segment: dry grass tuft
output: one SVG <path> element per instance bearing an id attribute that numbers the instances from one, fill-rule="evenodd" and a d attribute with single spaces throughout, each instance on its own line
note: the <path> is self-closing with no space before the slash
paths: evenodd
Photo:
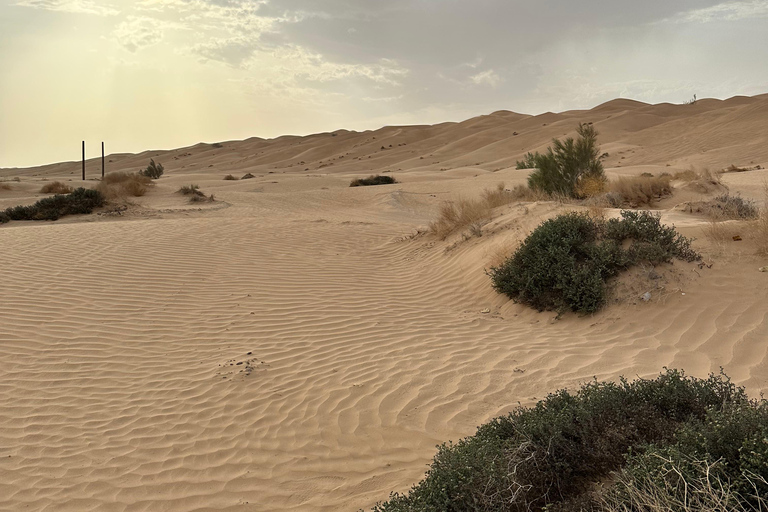
<path id="1" fill-rule="evenodd" d="M 149 187 L 155 185 L 150 178 L 139 174 L 124 172 L 114 172 L 106 175 L 96 188 L 107 200 L 124 200 L 130 197 L 139 197 L 145 195 Z"/>
<path id="2" fill-rule="evenodd" d="M 441 205 L 438 219 L 430 224 L 429 228 L 431 232 L 441 239 L 445 239 L 448 235 L 462 228 L 469 227 L 472 232 L 477 233 L 490 218 L 491 209 L 483 200 L 476 200 L 460 199 L 456 201 L 446 201 Z"/>
<path id="3" fill-rule="evenodd" d="M 696 180 L 700 176 L 692 169 L 675 173 L 672 177 L 673 180 L 688 182 Z"/>
<path id="4" fill-rule="evenodd" d="M 12 190 L 12 188 L 9 184 L 5 183 L 0 183 L 0 190 L 8 191 Z"/>
<path id="5" fill-rule="evenodd" d="M 198 185 L 193 184 L 188 186 L 183 186 L 176 192 L 185 195 L 192 196 L 188 199 L 190 203 L 205 202 L 211 202 L 215 201 L 213 193 L 212 195 L 206 197 L 205 193 L 200 190 Z"/>
<path id="6" fill-rule="evenodd" d="M 650 177 L 644 176 L 638 176 L 634 177 L 622 177 L 616 181 L 609 183 L 609 194 L 607 198 L 614 208 L 627 204 L 632 207 L 636 207 L 642 205 L 650 205 L 657 200 L 661 199 L 672 194 L 671 178 L 668 176 Z M 612 204 L 620 200 L 621 204 Z"/>
<path id="7" fill-rule="evenodd" d="M 491 219 L 493 209 L 522 199 L 543 198 L 552 199 L 549 195 L 536 191 L 524 186 L 520 185 L 511 190 L 506 189 L 504 183 L 499 183 L 496 188 L 483 190 L 480 198 L 475 200 L 461 199 L 454 201 L 446 201 L 441 205 L 438 218 L 430 224 L 429 228 L 431 233 L 443 240 L 453 232 L 467 227 L 472 236 L 482 236 L 482 226 Z"/>
<path id="8" fill-rule="evenodd" d="M 238 180 L 238 178 L 233 176 L 231 173 L 223 178 L 225 180 Z"/>
<path id="9" fill-rule="evenodd" d="M 41 193 L 50 194 L 69 194 L 74 190 L 69 186 L 59 181 L 55 181 L 50 183 L 45 184 L 40 190 Z"/>

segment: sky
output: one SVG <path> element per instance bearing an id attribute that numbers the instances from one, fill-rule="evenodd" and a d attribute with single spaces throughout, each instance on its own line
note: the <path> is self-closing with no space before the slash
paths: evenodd
<path id="1" fill-rule="evenodd" d="M 650 103 L 681 103 L 691 99 L 768 93 L 768 0 L 271 0 L 0 0 L 0 167 L 19 167 L 80 159 L 81 141 L 86 139 L 89 157 L 97 157 L 103 140 L 109 153 L 175 148 L 205 142 L 330 131 L 341 128 L 363 130 L 384 126 L 458 121 L 502 109 L 531 114 L 591 107 L 620 96 Z"/>

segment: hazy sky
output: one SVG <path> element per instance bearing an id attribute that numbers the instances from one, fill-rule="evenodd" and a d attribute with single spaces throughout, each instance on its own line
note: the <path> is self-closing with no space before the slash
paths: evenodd
<path id="1" fill-rule="evenodd" d="M 617 97 L 680 103 L 694 96 L 723 98 L 768 92 L 768 0 L 725 1 L 689 0 L 53 0 L 0 0 L 0 167 L 33 165 L 79 158 L 81 139 L 89 143 L 89 157 L 97 156 L 100 141 L 105 140 L 108 152 L 139 151 L 250 137 L 313 133 L 341 128 L 364 130 L 388 124 L 419 124 L 464 119 L 502 109 L 531 113 L 591 107 Z"/>

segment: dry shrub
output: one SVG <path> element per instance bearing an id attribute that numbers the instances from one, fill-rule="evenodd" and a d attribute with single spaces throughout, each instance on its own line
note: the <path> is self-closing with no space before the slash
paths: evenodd
<path id="1" fill-rule="evenodd" d="M 12 188 L 9 184 L 5 183 L 0 183 L 0 190 L 8 191 L 12 190 Z"/>
<path id="2" fill-rule="evenodd" d="M 497 185 L 495 189 L 484 189 L 481 195 L 481 200 L 487 204 L 489 208 L 494 208 L 508 204 L 512 202 L 516 199 L 515 192 L 505 189 L 505 184 L 502 182 Z"/>
<path id="3" fill-rule="evenodd" d="M 616 194 L 610 198 L 611 203 L 616 201 L 618 195 L 621 199 L 622 203 L 626 203 L 634 207 L 642 205 L 650 205 L 657 200 L 672 194 L 671 179 L 667 176 L 654 177 L 640 176 L 634 177 L 622 177 L 618 180 L 610 183 L 610 193 Z"/>
<path id="4" fill-rule="evenodd" d="M 59 181 L 55 181 L 50 183 L 45 184 L 40 190 L 41 193 L 50 194 L 66 194 L 71 193 L 73 189 L 69 186 Z"/>
<path id="5" fill-rule="evenodd" d="M 475 233 L 490 219 L 491 209 L 483 200 L 476 200 L 460 199 L 456 201 L 446 201 L 441 205 L 438 219 L 430 224 L 429 228 L 431 232 L 441 239 L 445 239 L 449 235 L 460 228 L 469 227 Z"/>
<path id="6" fill-rule="evenodd" d="M 473 236 L 482 236 L 481 228 L 491 217 L 493 209 L 513 202 L 520 199 L 522 195 L 542 195 L 542 192 L 536 192 L 521 185 L 510 191 L 505 188 L 505 183 L 499 183 L 495 189 L 486 189 L 482 191 L 480 198 L 475 200 L 461 199 L 454 201 L 446 201 L 441 205 L 438 219 L 432 222 L 429 227 L 430 231 L 441 239 L 445 239 L 450 234 L 460 229 L 467 227 Z"/>
<path id="7" fill-rule="evenodd" d="M 689 170 L 678 172 L 674 174 L 672 178 L 675 180 L 689 182 L 697 179 L 698 175 L 693 169 L 689 169 Z"/>
<path id="8" fill-rule="evenodd" d="M 139 197 L 145 195 L 149 187 L 154 185 L 150 178 L 136 173 L 121 172 L 108 173 L 97 186 L 96 189 L 108 200 L 123 200 L 129 197 Z"/>
<path id="9" fill-rule="evenodd" d="M 234 177 L 231 173 L 223 178 L 225 180 L 238 180 L 238 178 Z"/>
<path id="10" fill-rule="evenodd" d="M 509 192 L 514 200 L 523 201 L 537 201 L 552 200 L 558 198 L 562 198 L 562 196 L 549 194 L 541 190 L 531 188 L 525 185 L 517 185 Z"/>
<path id="11" fill-rule="evenodd" d="M 605 192 L 606 186 L 606 181 L 603 175 L 590 175 L 581 178 L 578 182 L 574 190 L 576 197 L 581 198 L 589 198 L 597 196 Z"/>

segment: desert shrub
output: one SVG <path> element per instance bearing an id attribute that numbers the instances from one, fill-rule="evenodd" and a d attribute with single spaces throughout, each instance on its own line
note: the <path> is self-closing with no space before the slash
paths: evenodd
<path id="1" fill-rule="evenodd" d="M 639 175 L 642 177 L 644 177 L 651 178 L 655 176 L 652 173 L 648 172 L 644 172 Z"/>
<path id="2" fill-rule="evenodd" d="M 393 184 L 397 183 L 394 177 L 388 176 L 376 175 L 372 175 L 366 178 L 361 178 L 353 179 L 350 184 L 350 187 L 367 186 Z"/>
<path id="3" fill-rule="evenodd" d="M 106 199 L 96 190 L 78 188 L 66 195 L 57 195 L 41 199 L 32 205 L 11 207 L 5 210 L 5 216 L 11 220 L 56 220 L 62 216 L 76 214 L 87 214 L 92 212 L 94 208 L 102 206 Z"/>
<path id="4" fill-rule="evenodd" d="M 607 181 L 604 176 L 591 175 L 582 177 L 577 183 L 574 189 L 574 196 L 581 198 L 591 198 L 599 195 L 605 192 Z"/>
<path id="5" fill-rule="evenodd" d="M 149 188 L 154 185 L 150 178 L 139 173 L 117 172 L 113 172 L 106 175 L 99 183 L 96 188 L 106 199 L 112 201 L 125 199 L 128 197 L 140 197 L 145 195 Z"/>
<path id="6" fill-rule="evenodd" d="M 235 177 L 231 174 L 229 174 L 222 179 L 227 180 L 237 180 L 239 179 Z"/>
<path id="7" fill-rule="evenodd" d="M 163 175 L 164 169 L 163 165 L 158 163 L 156 164 L 151 158 L 150 163 L 146 169 L 140 171 L 138 173 L 151 179 L 159 179 Z"/>
<path id="8" fill-rule="evenodd" d="M 198 185 L 192 184 L 188 186 L 183 186 L 176 192 L 183 195 L 204 196 L 205 194 L 200 190 Z"/>
<path id="9" fill-rule="evenodd" d="M 8 191 L 12 190 L 12 188 L 10 184 L 0 182 L 0 190 Z"/>
<path id="10" fill-rule="evenodd" d="M 654 379 L 622 380 L 617 383 L 592 381 L 573 393 L 563 389 L 551 394 L 531 408 L 521 408 L 479 427 L 475 435 L 454 443 L 441 445 L 425 477 L 406 494 L 393 494 L 388 502 L 379 504 L 373 509 L 378 512 L 414 512 L 473 511 L 492 512 L 618 510 L 642 512 L 667 509 L 632 508 L 632 503 L 622 497 L 621 480 L 631 481 L 634 460 L 673 445 L 688 456 L 717 460 L 717 454 L 689 449 L 677 440 L 682 430 L 694 431 L 722 411 L 765 409 L 764 405 L 749 401 L 743 389 L 735 386 L 723 374 L 705 379 L 690 378 L 677 370 L 667 370 Z M 617 488 L 608 487 L 605 500 L 595 499 L 596 486 L 624 467 L 629 467 L 628 471 L 619 473 Z M 768 429 L 768 418 L 755 412 L 751 423 Z M 712 449 L 716 451 L 724 444 L 742 438 L 732 437 L 715 439 Z M 740 431 L 755 432 L 759 429 L 735 428 Z M 628 508 L 609 508 L 610 502 Z M 745 439 L 757 440 L 759 436 L 750 434 Z M 750 466 L 748 472 L 761 475 Z M 758 460 L 762 451 L 752 458 Z"/>
<path id="11" fill-rule="evenodd" d="M 690 170 L 676 172 L 673 176 L 674 180 L 686 181 L 687 182 L 692 181 L 698 178 L 698 174 L 692 169 L 688 169 Z"/>
<path id="12" fill-rule="evenodd" d="M 628 204 L 634 207 L 653 204 L 653 202 L 664 197 L 671 195 L 673 190 L 670 177 L 648 177 L 643 175 L 634 177 L 621 177 L 616 181 L 609 183 L 609 191 L 614 193 L 621 197 L 621 204 Z"/>
<path id="13" fill-rule="evenodd" d="M 733 196 L 726 193 L 722 195 L 715 197 L 713 201 L 712 206 L 718 210 L 720 219 L 756 219 L 759 215 L 759 211 L 754 201 L 743 198 L 737 195 Z"/>
<path id="14" fill-rule="evenodd" d="M 534 155 L 533 158 L 536 170 L 531 173 L 528 179 L 528 183 L 531 188 L 541 190 L 550 194 L 560 194 L 573 197 L 577 196 L 577 187 L 581 179 L 606 180 L 601 159 L 597 138 L 598 133 L 592 125 L 580 123 L 577 130 L 579 139 L 568 138 L 563 141 L 553 138 L 553 146 L 549 147 L 546 153 Z"/>
<path id="15" fill-rule="evenodd" d="M 542 156 L 538 152 L 534 153 L 528 152 L 525 156 L 523 160 L 516 161 L 516 169 L 520 170 L 536 168 L 536 160 Z"/>
<path id="16" fill-rule="evenodd" d="M 214 148 L 219 149 L 224 147 L 222 143 L 213 143 L 212 146 Z"/>
<path id="17" fill-rule="evenodd" d="M 581 313 L 592 313 L 601 308 L 607 300 L 606 281 L 628 267 L 644 261 L 653 264 L 668 262 L 675 258 L 691 261 L 701 258 L 690 246 L 691 241 L 679 234 L 671 227 L 661 225 L 659 217 L 646 212 L 622 211 L 620 219 L 603 220 L 591 217 L 587 214 L 568 213 L 546 221 L 533 231 L 511 258 L 502 265 L 488 270 L 495 289 L 515 300 L 541 310 L 551 310 L 563 312 L 569 309 Z"/>
<path id="18" fill-rule="evenodd" d="M 3 211 L 0 211 L 0 224 L 3 224 L 9 222 L 11 219 L 9 215 Z"/>
<path id="19" fill-rule="evenodd" d="M 479 199 L 472 200 L 468 199 L 461 199 L 454 201 L 446 201 L 441 204 L 438 217 L 435 221 L 431 222 L 429 228 L 431 233 L 443 239 L 455 231 L 465 228 L 469 228 L 471 234 L 479 237 L 482 233 L 481 227 L 491 218 L 493 209 L 510 203 L 521 198 L 520 194 L 525 194 L 528 188 L 507 190 L 504 183 L 500 183 L 493 189 L 487 189 L 483 190 Z"/>
<path id="20" fill-rule="evenodd" d="M 429 225 L 430 232 L 437 236 L 438 238 L 443 239 L 452 233 L 460 229 L 467 227 L 476 232 L 490 219 L 491 209 L 483 201 L 479 200 L 460 199 L 455 201 L 445 201 L 440 206 L 438 218 Z"/>
<path id="21" fill-rule="evenodd" d="M 69 186 L 59 181 L 55 181 L 50 183 L 45 184 L 40 190 L 41 193 L 50 194 L 66 194 L 71 193 L 73 189 Z"/>
<path id="22" fill-rule="evenodd" d="M 250 173 L 247 173 L 241 177 L 242 180 L 251 179 L 255 178 L 255 176 L 254 175 Z"/>

